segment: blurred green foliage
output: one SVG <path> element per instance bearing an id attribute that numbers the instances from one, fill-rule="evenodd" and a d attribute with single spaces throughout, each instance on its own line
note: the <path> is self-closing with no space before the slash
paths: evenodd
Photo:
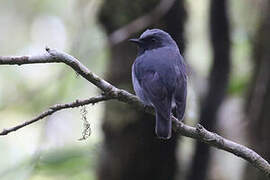
<path id="1" fill-rule="evenodd" d="M 98 152 L 97 154 L 97 149 L 86 146 L 88 147 L 76 148 L 72 147 L 40 152 L 36 154 L 29 159 L 27 159 L 19 163 L 14 167 L 0 175 L 0 180 L 17 179 L 21 179 L 21 171 L 28 171 L 31 172 L 22 179 L 37 180 L 44 180 L 42 179 L 51 180 L 91 180 L 95 179 L 95 174 L 94 167 L 96 163 Z M 96 147 L 95 145 L 92 147 Z"/>
<path id="2" fill-rule="evenodd" d="M 101 76 L 105 73 L 108 55 L 105 44 L 106 40 L 104 34 L 96 21 L 96 14 L 100 4 L 101 0 L 62 0 L 58 1 L 48 0 L 0 0 L 0 55 L 23 55 L 44 53 L 45 45 L 71 54 L 78 59 L 95 73 Z M 93 132 L 90 138 L 85 141 L 77 141 L 81 136 L 83 125 L 79 108 L 62 111 L 33 125 L 2 138 L 0 142 L 0 179 L 16 180 L 25 179 L 94 179 L 95 164 L 98 154 L 91 147 L 102 139 L 100 128 L 103 107 L 101 103 L 87 108 L 89 112 L 87 117 L 90 121 Z M 30 119 L 45 110 L 50 106 L 57 103 L 64 103 L 94 96 L 98 93 L 97 89 L 81 77 L 77 76 L 75 72 L 65 65 L 61 64 L 44 64 L 40 65 L 10 66 L 0 66 L 0 129 L 7 128 L 23 122 Z M 46 151 L 40 150 L 46 147 Z"/>
<path id="3" fill-rule="evenodd" d="M 35 177 L 45 176 L 50 178 L 48 179 L 65 179 L 70 180 L 81 179 L 85 179 L 89 180 L 94 179 L 94 168 L 96 161 L 97 152 L 90 151 L 91 147 L 85 147 L 83 148 L 63 149 L 57 150 L 50 152 L 45 153 L 41 155 L 33 171 L 33 175 L 30 179 L 32 180 L 39 179 Z"/>

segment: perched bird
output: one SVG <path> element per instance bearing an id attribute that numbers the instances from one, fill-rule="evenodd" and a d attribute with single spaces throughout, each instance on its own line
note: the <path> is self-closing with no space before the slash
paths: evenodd
<path id="1" fill-rule="evenodd" d="M 145 105 L 149 105 L 154 107 L 156 115 L 156 119 L 155 132 L 158 137 L 164 139 L 168 139 L 171 137 L 172 125 L 172 112 L 173 108 L 178 120 L 182 120 L 184 115 L 186 105 L 187 85 L 187 79 L 185 63 L 176 43 L 169 34 L 159 29 L 150 29 L 152 30 L 147 30 L 137 39 L 128 40 L 138 45 L 138 55 L 132 66 L 132 83 L 136 94 Z"/>

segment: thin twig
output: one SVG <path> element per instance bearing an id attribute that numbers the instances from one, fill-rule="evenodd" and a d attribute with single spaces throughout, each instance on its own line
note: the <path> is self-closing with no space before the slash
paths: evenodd
<path id="1" fill-rule="evenodd" d="M 45 111 L 36 117 L 28 121 L 23 122 L 25 123 L 20 124 L 8 129 L 3 129 L 1 133 L 0 131 L 0 136 L 6 135 L 12 132 L 22 128 L 40 120 L 58 111 L 69 108 L 73 108 L 89 104 L 94 104 L 99 102 L 108 100 L 112 99 L 112 98 L 108 96 L 100 95 L 101 96 L 93 97 L 88 99 L 82 100 L 77 100 L 73 102 L 64 104 L 57 104 L 50 107 Z"/>
<path id="2" fill-rule="evenodd" d="M 103 91 L 103 95 L 85 100 L 78 100 L 74 102 L 66 104 L 61 104 L 50 107 L 49 109 L 30 121 L 27 121 L 22 124 L 9 129 L 3 130 L 0 135 L 4 135 L 33 123 L 41 119 L 54 113 L 55 112 L 63 109 L 81 106 L 87 104 L 94 103 L 111 99 L 116 99 L 119 101 L 129 104 L 138 109 L 145 112 L 149 113 L 154 114 L 153 108 L 144 106 L 137 97 L 124 90 L 115 87 L 106 81 L 102 79 L 93 73 L 75 58 L 65 53 L 54 50 L 50 50 L 49 48 L 46 48 L 47 53 L 37 56 L 32 56 L 0 57 L 0 65 L 18 65 L 40 63 L 64 63 L 69 66 L 76 72 Z M 249 162 L 263 173 L 270 179 L 270 167 L 269 163 L 254 151 L 249 148 L 226 139 L 214 133 L 210 132 L 205 129 L 200 125 L 195 128 L 184 124 L 173 117 L 173 127 L 175 131 L 184 136 L 199 140 L 210 145 L 210 146 L 218 148 L 231 153 Z"/>

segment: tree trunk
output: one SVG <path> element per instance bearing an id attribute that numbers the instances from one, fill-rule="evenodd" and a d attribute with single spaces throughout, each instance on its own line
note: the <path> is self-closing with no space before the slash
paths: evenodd
<path id="1" fill-rule="evenodd" d="M 247 114 L 247 118 L 249 121 L 248 126 L 250 141 L 252 148 L 257 152 L 264 158 L 269 162 L 270 160 L 270 135 L 269 131 L 270 123 L 270 113 L 269 109 L 270 105 L 270 38 L 269 34 L 270 30 L 270 2 L 266 0 L 262 12 L 262 16 L 259 28 L 256 37 L 254 45 L 254 70 L 253 79 L 251 84 L 247 102 L 246 105 Z M 246 180 L 264 180 L 265 176 L 254 168 L 249 165 L 247 165 L 244 178 Z"/>
<path id="2" fill-rule="evenodd" d="M 210 31 L 211 41 L 213 52 L 213 62 L 209 78 L 209 89 L 207 94 L 205 98 L 203 99 L 201 107 L 200 122 L 207 130 L 211 131 L 215 131 L 216 119 L 217 113 L 220 106 L 226 94 L 226 88 L 227 90 L 230 68 L 230 39 L 229 24 L 227 14 L 227 1 L 223 0 L 215 1 L 217 0 L 212 0 L 210 7 Z M 207 178 L 208 169 L 211 156 L 210 151 L 210 147 L 204 143 L 196 142 L 195 150 L 195 154 L 191 164 L 190 172 L 188 174 L 188 180 L 203 180 Z"/>
<path id="3" fill-rule="evenodd" d="M 127 105 L 112 101 L 106 103 L 105 117 L 103 125 L 103 129 L 105 137 L 104 142 L 100 156 L 98 172 L 98 179 L 103 180 L 136 180 L 140 179 L 171 180 L 175 179 L 175 175 L 177 170 L 176 150 L 177 144 L 177 137 L 173 133 L 173 138 L 167 141 L 157 139 L 154 132 L 155 122 L 154 117 L 137 111 Z M 100 22 L 104 27 L 108 35 L 117 29 L 128 23 L 132 20 L 144 14 L 154 8 L 158 1 L 154 0 L 145 1 L 141 0 L 125 1 L 127 0 L 105 0 L 100 12 Z M 136 51 L 135 47 L 131 44 L 124 42 L 110 48 L 111 60 L 108 69 L 107 80 L 118 87 L 126 89 L 132 92 L 131 75 L 131 65 L 135 59 Z M 164 18 L 155 24 L 155 27 L 161 28 L 169 32 L 178 43 L 183 40 L 183 25 L 185 13 L 182 1 L 175 1 L 173 7 Z"/>

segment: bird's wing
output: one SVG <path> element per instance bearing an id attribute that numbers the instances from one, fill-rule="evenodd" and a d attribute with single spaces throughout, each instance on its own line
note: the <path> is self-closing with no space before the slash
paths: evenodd
<path id="1" fill-rule="evenodd" d="M 184 119 L 183 118 L 186 106 L 187 87 L 187 78 L 185 66 L 183 59 L 180 60 L 175 67 L 176 74 L 177 76 L 175 92 L 174 100 L 176 105 L 176 108 L 177 118 L 180 120 Z M 181 56 L 180 54 L 180 58 L 182 58 Z"/>
<path id="2" fill-rule="evenodd" d="M 142 88 L 145 92 L 145 93 L 156 109 L 157 112 L 166 119 L 169 118 L 171 110 L 171 95 L 168 91 L 167 87 L 163 84 L 159 75 L 157 72 L 151 71 L 153 72 L 149 72 L 145 73 L 141 81 L 141 84 Z"/>
<path id="3" fill-rule="evenodd" d="M 171 108 L 172 108 L 171 104 L 172 97 L 171 99 L 172 94 L 171 94 L 166 86 L 162 81 L 159 74 L 157 72 L 151 71 L 145 74 L 141 82 L 142 88 L 154 107 L 155 108 L 156 116 L 156 120 L 155 131 L 158 137 L 167 139 L 171 137 L 172 126 L 171 113 Z"/>
<path id="4" fill-rule="evenodd" d="M 133 64 L 132 67 L 132 81 L 134 90 L 137 96 L 142 100 L 145 105 L 151 105 L 151 103 L 147 97 L 145 95 L 144 91 L 141 86 L 136 75 L 135 70 L 135 64 Z"/>

